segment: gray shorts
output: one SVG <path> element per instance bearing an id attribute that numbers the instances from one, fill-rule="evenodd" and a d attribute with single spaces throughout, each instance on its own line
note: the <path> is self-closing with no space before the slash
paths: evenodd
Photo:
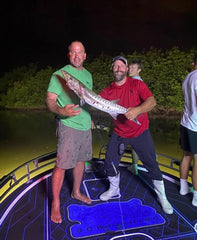
<path id="1" fill-rule="evenodd" d="M 86 131 L 82 131 L 65 126 L 60 120 L 57 128 L 58 144 L 57 149 L 57 153 L 56 166 L 63 169 L 70 169 L 75 167 L 77 162 L 84 161 L 88 161 L 92 159 L 92 134 L 91 129 Z"/>

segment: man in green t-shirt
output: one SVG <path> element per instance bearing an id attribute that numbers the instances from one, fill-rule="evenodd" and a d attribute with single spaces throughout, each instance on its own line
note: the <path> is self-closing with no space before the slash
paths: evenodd
<path id="1" fill-rule="evenodd" d="M 72 198 L 79 200 L 88 204 L 92 203 L 91 202 L 90 198 L 81 193 L 80 190 L 81 182 L 84 174 L 85 162 L 92 159 L 92 144 L 91 121 L 91 117 L 88 110 L 88 106 L 79 107 L 80 100 L 77 96 L 67 85 L 62 75 L 61 70 L 65 70 L 84 84 L 88 89 L 92 90 L 92 75 L 82 66 L 86 58 L 86 54 L 85 49 L 82 43 L 78 41 L 74 41 L 69 45 L 68 52 L 68 58 L 71 63 L 56 71 L 51 77 L 47 92 L 46 102 L 49 110 L 57 115 L 58 122 L 57 129 L 58 144 L 57 145 L 57 157 L 52 176 L 52 192 L 53 196 L 51 212 L 51 220 L 56 223 L 61 223 L 62 219 L 60 211 L 60 193 L 62 186 L 66 169 L 73 169 L 73 189 L 71 195 Z"/>

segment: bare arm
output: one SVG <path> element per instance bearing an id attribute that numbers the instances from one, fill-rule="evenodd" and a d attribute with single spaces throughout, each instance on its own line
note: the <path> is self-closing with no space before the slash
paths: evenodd
<path id="1" fill-rule="evenodd" d="M 47 92 L 46 104 L 50 111 L 59 115 L 66 116 L 73 116 L 77 115 L 81 113 L 81 109 L 75 109 L 80 106 L 79 105 L 69 104 L 68 104 L 63 107 L 58 106 L 57 101 L 57 95 L 51 92 Z"/>
<path id="2" fill-rule="evenodd" d="M 142 104 L 137 107 L 132 108 L 134 107 L 128 109 L 128 110 L 125 114 L 126 118 L 132 120 L 134 119 L 139 115 L 143 113 L 145 113 L 151 111 L 156 105 L 156 101 L 154 97 L 152 96 L 148 98 L 142 103 Z"/>

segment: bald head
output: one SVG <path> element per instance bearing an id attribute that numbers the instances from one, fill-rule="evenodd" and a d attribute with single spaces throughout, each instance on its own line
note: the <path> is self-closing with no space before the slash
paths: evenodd
<path id="1" fill-rule="evenodd" d="M 85 53 L 85 48 L 83 44 L 82 43 L 82 42 L 76 40 L 76 41 L 71 42 L 71 43 L 68 47 L 68 53 L 73 46 L 74 44 L 74 47 L 77 43 L 78 46 L 81 46 L 81 50 L 82 48 Z"/>
<path id="2" fill-rule="evenodd" d="M 70 65 L 79 70 L 82 70 L 83 68 L 83 62 L 85 61 L 86 57 L 85 49 L 83 45 L 80 41 L 74 41 L 69 45 L 68 50 L 68 56 L 70 63 Z"/>

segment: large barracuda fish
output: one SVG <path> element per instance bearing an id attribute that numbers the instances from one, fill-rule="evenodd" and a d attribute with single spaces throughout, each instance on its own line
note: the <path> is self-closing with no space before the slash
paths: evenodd
<path id="1" fill-rule="evenodd" d="M 115 101 L 111 101 L 104 99 L 103 98 L 87 88 L 86 86 L 74 77 L 67 72 L 63 70 L 61 70 L 62 74 L 70 89 L 74 91 L 77 96 L 81 99 L 81 104 L 82 106 L 85 102 L 86 103 L 93 107 L 109 114 L 115 119 L 117 119 L 118 114 L 124 114 L 129 110 L 115 103 Z M 137 119 L 132 120 L 137 124 L 141 125 Z"/>

